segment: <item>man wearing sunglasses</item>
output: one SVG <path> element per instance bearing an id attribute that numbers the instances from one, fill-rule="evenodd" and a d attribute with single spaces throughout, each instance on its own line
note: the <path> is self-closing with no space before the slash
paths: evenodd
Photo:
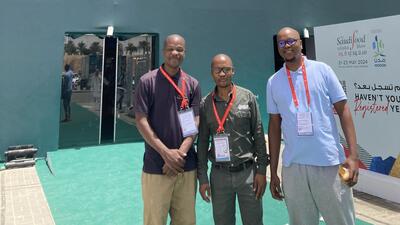
<path id="1" fill-rule="evenodd" d="M 271 158 L 271 173 L 270 190 L 273 197 L 278 200 L 284 199 L 289 213 L 290 224 L 301 224 L 314 225 L 319 224 L 319 214 L 323 217 L 327 224 L 334 224 L 347 225 L 355 223 L 355 218 L 351 187 L 357 183 L 358 171 L 358 156 L 355 129 L 345 94 L 333 70 L 325 63 L 309 60 L 301 54 L 302 44 L 299 33 L 294 29 L 286 27 L 280 30 L 277 36 L 278 48 L 279 53 L 285 62 L 284 66 L 268 80 L 267 88 L 267 110 L 269 114 L 269 151 Z M 346 159 L 340 140 L 334 117 L 333 108 L 337 112 L 350 152 Z M 281 142 L 281 132 L 283 132 L 285 147 L 282 156 L 282 191 L 280 179 L 277 174 L 278 160 Z M 350 173 L 350 178 L 342 182 L 338 174 L 339 165 L 346 167 Z"/>
<path id="2" fill-rule="evenodd" d="M 234 70 L 231 58 L 223 53 L 214 57 L 211 64 L 211 74 L 217 87 L 204 98 L 200 107 L 200 121 L 197 154 L 198 152 L 198 177 L 200 185 L 199 191 L 203 199 L 207 202 L 212 201 L 214 221 L 216 225 L 235 225 L 235 209 L 236 195 L 238 199 L 243 225 L 262 225 L 262 198 L 266 185 L 266 170 L 268 159 L 263 128 L 257 102 L 255 96 L 248 90 L 238 86 L 232 82 Z M 208 166 L 208 158 L 212 164 L 210 182 L 207 174 Z M 209 144 L 211 138 L 211 149 Z"/>

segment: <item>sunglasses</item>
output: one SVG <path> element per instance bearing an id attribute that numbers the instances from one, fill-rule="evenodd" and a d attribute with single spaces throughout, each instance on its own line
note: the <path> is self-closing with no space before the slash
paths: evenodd
<path id="1" fill-rule="evenodd" d="M 225 75 L 226 74 L 231 73 L 233 71 L 233 67 L 213 67 L 212 70 L 213 73 L 218 74 L 222 72 L 220 71 L 223 71 Z"/>
<path id="2" fill-rule="evenodd" d="M 292 46 L 300 39 L 296 39 L 290 38 L 286 40 L 282 40 L 278 41 L 278 44 L 279 48 L 283 48 L 287 45 Z"/>

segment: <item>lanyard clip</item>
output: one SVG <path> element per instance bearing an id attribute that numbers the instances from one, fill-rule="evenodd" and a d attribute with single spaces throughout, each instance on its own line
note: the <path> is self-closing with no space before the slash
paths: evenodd
<path id="1" fill-rule="evenodd" d="M 224 132 L 224 130 L 223 126 L 220 125 L 217 130 L 218 135 L 219 134 L 223 134 Z"/>
<path id="2" fill-rule="evenodd" d="M 181 105 L 180 106 L 182 110 L 184 109 L 188 109 L 189 107 L 189 102 L 187 97 L 186 96 L 182 98 Z"/>

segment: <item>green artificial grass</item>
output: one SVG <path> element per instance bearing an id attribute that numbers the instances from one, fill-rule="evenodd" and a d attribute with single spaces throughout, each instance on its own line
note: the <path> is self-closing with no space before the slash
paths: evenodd
<path id="1" fill-rule="evenodd" d="M 37 162 L 36 168 L 54 218 L 57 225 L 143 225 L 142 213 L 143 209 L 141 194 L 141 175 L 144 147 L 144 143 L 128 143 L 124 144 L 105 145 L 78 149 L 68 149 L 48 153 L 48 161 L 51 166 L 54 176 L 50 173 L 45 161 L 41 160 Z M 283 225 L 289 223 L 285 203 L 273 200 L 267 190 L 263 199 L 264 225 Z M 197 193 L 196 213 L 197 225 L 209 225 L 213 224 L 211 204 L 205 203 Z M 237 204 L 236 217 L 237 224 L 241 224 L 239 209 Z M 357 219 L 357 225 L 369 224 Z"/>

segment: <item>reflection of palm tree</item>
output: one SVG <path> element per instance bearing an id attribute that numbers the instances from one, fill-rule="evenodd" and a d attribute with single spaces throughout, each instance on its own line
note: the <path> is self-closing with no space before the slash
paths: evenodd
<path id="1" fill-rule="evenodd" d="M 148 41 L 140 41 L 139 44 L 139 48 L 142 49 L 143 55 L 145 54 L 149 54 L 148 53 L 150 50 L 150 45 Z"/>
<path id="2" fill-rule="evenodd" d="M 102 47 L 101 47 L 99 42 L 93 42 L 89 48 L 90 55 L 91 54 L 101 54 L 102 50 Z"/>
<path id="3" fill-rule="evenodd" d="M 69 40 L 67 44 L 64 45 L 64 52 L 69 55 L 76 54 L 77 50 L 76 46 L 74 45 L 73 41 Z"/>
<path id="4" fill-rule="evenodd" d="M 124 53 L 123 45 L 120 43 L 118 43 L 118 55 L 123 55 Z"/>
<path id="5" fill-rule="evenodd" d="M 84 55 L 87 51 L 86 45 L 85 43 L 81 41 L 81 42 L 78 43 L 78 50 L 80 55 Z"/>
<path id="6" fill-rule="evenodd" d="M 132 44 L 133 43 L 128 43 L 127 47 L 125 49 L 128 53 L 129 51 L 129 53 L 131 56 L 133 52 L 137 52 L 138 51 L 138 47 Z"/>

